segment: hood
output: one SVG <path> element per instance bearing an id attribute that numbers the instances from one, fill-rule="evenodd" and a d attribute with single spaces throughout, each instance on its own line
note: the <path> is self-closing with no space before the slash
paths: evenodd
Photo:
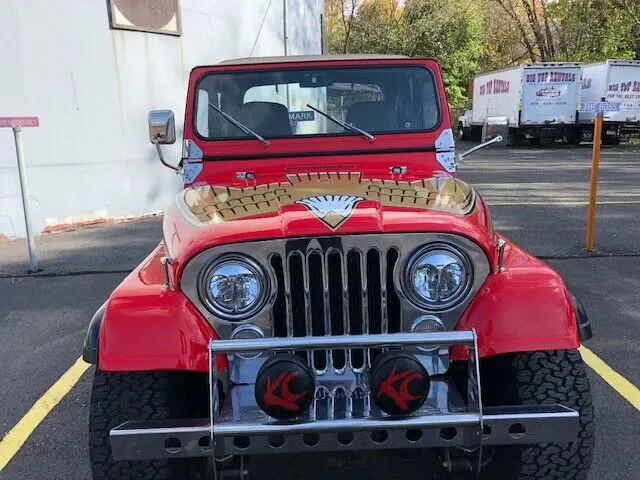
<path id="1" fill-rule="evenodd" d="M 451 177 L 432 177 L 409 181 L 368 178 L 361 172 L 286 173 L 279 182 L 241 187 L 218 186 L 206 184 L 188 187 L 179 194 L 174 205 L 165 217 L 164 227 L 165 243 L 172 259 L 182 264 L 198 252 L 217 245 L 280 238 L 362 234 L 366 233 L 443 232 L 458 234 L 473 239 L 488 251 L 492 235 L 490 223 L 484 205 L 473 189 L 460 179 Z"/>
<path id="2" fill-rule="evenodd" d="M 384 211 L 383 207 L 409 208 L 418 211 L 438 211 L 466 215 L 473 210 L 475 193 L 467 184 L 455 178 L 435 177 L 413 181 L 366 179 L 360 172 L 287 174 L 283 182 L 237 188 L 206 185 L 187 188 L 179 196 L 178 205 L 184 216 L 195 225 L 202 227 L 263 215 L 276 215 L 285 223 L 287 211 L 302 212 L 306 210 L 332 230 L 337 230 L 357 209 L 359 204 L 363 202 L 362 208 L 374 208 L 369 214 L 374 214 L 382 232 L 384 228 L 381 216 Z"/>

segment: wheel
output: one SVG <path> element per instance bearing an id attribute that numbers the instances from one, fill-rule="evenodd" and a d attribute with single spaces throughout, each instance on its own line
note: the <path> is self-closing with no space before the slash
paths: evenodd
<path id="1" fill-rule="evenodd" d="M 562 138 L 563 144 L 568 145 L 576 146 L 580 144 L 581 137 L 581 133 L 579 129 L 575 128 L 564 130 Z"/>
<path id="2" fill-rule="evenodd" d="M 466 137 L 465 132 L 465 128 L 463 127 L 461 123 L 459 123 L 458 126 L 458 139 L 461 140 L 465 140 Z"/>
<path id="3" fill-rule="evenodd" d="M 111 429 L 129 420 L 161 420 L 173 418 L 207 417 L 206 393 L 207 389 L 206 377 L 184 372 L 170 372 L 160 371 L 115 373 L 96 370 L 91 396 L 89 426 L 90 462 L 94 480 L 122 480 L 145 479 L 157 480 L 206 479 L 211 469 L 207 468 L 208 460 L 204 458 L 121 462 L 114 462 L 112 458 L 109 437 L 109 433 Z M 202 402 L 194 402 L 194 398 L 202 398 Z"/>
<path id="4" fill-rule="evenodd" d="M 482 364 L 483 374 L 482 385 L 485 404 L 491 405 L 544 404 L 560 403 L 579 412 L 579 432 L 577 441 L 563 444 L 550 443 L 530 446 L 504 446 L 495 448 L 490 463 L 481 471 L 480 480 L 554 480 L 559 479 L 586 480 L 592 461 L 595 439 L 594 415 L 589 383 L 583 362 L 577 350 L 559 350 L 508 355 L 488 359 Z"/>
<path id="5" fill-rule="evenodd" d="M 518 129 L 514 128 L 508 128 L 507 138 L 506 143 L 507 146 L 515 146 L 519 145 L 520 141 L 518 133 Z"/>
<path id="6" fill-rule="evenodd" d="M 602 143 L 605 145 L 619 145 L 621 141 L 620 136 L 618 135 L 603 135 L 602 138 Z"/>

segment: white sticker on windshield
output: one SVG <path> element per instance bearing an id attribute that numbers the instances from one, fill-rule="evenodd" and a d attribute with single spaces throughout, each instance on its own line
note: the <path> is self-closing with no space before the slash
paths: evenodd
<path id="1" fill-rule="evenodd" d="M 315 121 L 315 111 L 294 111 L 289 113 L 289 118 L 290 122 Z"/>

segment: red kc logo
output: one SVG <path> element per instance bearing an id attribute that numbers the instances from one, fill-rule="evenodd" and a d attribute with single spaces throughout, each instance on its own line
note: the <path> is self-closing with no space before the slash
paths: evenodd
<path id="1" fill-rule="evenodd" d="M 417 400 L 422 397 L 410 395 L 409 386 L 412 381 L 421 379 L 425 376 L 421 373 L 418 373 L 411 370 L 407 370 L 396 374 L 396 368 L 394 367 L 388 376 L 381 385 L 377 396 L 379 397 L 384 394 L 391 398 L 399 409 L 406 412 L 409 408 L 408 401 Z"/>
<path id="2" fill-rule="evenodd" d="M 280 374 L 273 383 L 271 377 L 267 377 L 267 386 L 264 396 L 264 400 L 267 407 L 274 406 L 280 407 L 292 412 L 299 412 L 300 408 L 296 402 L 306 394 L 306 390 L 297 394 L 291 393 L 289 385 L 293 378 L 299 375 L 298 371 L 290 372 L 285 371 Z M 279 397 L 276 392 L 279 387 L 280 393 Z"/>

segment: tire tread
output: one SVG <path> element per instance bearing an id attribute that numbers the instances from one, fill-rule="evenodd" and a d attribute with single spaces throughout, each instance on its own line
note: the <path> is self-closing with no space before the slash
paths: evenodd
<path id="1" fill-rule="evenodd" d="M 528 353 L 521 353 L 503 358 L 507 370 L 500 375 L 502 388 L 515 390 L 516 401 L 522 404 L 561 404 L 580 412 L 578 440 L 565 444 L 550 443 L 519 447 L 513 446 L 496 449 L 493 460 L 482 478 L 513 480 L 586 480 L 592 463 L 595 440 L 595 426 L 593 405 L 585 366 L 578 350 L 557 350 Z M 498 394 L 488 403 L 499 404 L 500 399 Z M 515 468 L 511 465 L 505 465 L 511 462 L 515 462 Z M 512 472 L 505 476 L 505 471 Z"/>
<path id="2" fill-rule="evenodd" d="M 108 434 L 111 429 L 128 420 L 160 420 L 170 418 L 171 407 L 169 395 L 171 384 L 171 374 L 161 371 L 114 373 L 96 370 L 91 396 L 89 427 L 89 445 L 91 465 L 94 480 L 136 480 L 140 479 L 167 480 L 180 477 L 176 476 L 180 460 L 127 461 L 113 462 Z"/>

